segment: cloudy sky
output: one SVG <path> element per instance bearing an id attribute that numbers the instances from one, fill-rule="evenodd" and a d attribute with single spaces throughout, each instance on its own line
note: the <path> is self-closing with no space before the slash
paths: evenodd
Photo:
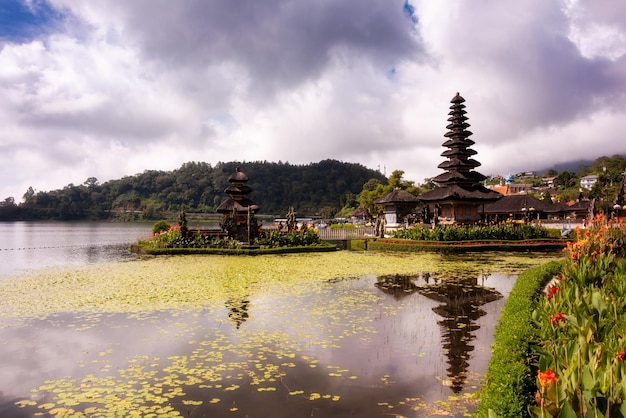
<path id="1" fill-rule="evenodd" d="M 152 169 L 171 170 L 188 161 L 266 161 L 304 164 L 330 158 L 364 165 L 387 173 L 403 169 L 406 179 L 419 183 L 439 174 L 450 101 L 457 91 L 466 99 L 466 109 L 482 174 L 505 174 L 552 167 L 557 163 L 626 153 L 626 2 L 619 0 L 452 0 L 446 1 L 424 0 L 92 0 L 3 0 L 0 4 L 0 200 L 12 195 L 19 202 L 29 185 L 39 192 L 57 189 L 95 177 L 101 182 Z"/>

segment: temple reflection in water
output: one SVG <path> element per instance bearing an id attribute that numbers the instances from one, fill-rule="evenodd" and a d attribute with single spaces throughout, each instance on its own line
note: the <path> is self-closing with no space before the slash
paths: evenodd
<path id="1" fill-rule="evenodd" d="M 231 298 L 227 300 L 225 304 L 229 311 L 228 315 L 231 320 L 236 324 L 236 328 L 239 329 L 243 323 L 248 319 L 249 315 L 248 311 L 250 302 L 246 296 L 242 298 Z"/>
<path id="2" fill-rule="evenodd" d="M 478 284 L 479 275 L 473 274 L 466 277 L 460 277 L 441 279 L 429 274 L 416 276 L 412 275 L 390 275 L 377 277 L 376 287 L 397 299 L 402 298 L 417 292 L 441 304 L 432 310 L 443 319 L 437 322 L 440 328 L 442 335 L 443 348 L 446 354 L 448 379 L 453 393 L 460 393 L 467 379 L 467 375 L 471 353 L 474 349 L 472 342 L 475 338 L 474 332 L 480 328 L 476 323 L 478 319 L 487 313 L 479 307 L 485 304 L 502 298 L 501 294 L 493 289 L 482 286 Z M 424 284 L 417 285 L 415 281 L 419 281 Z"/>

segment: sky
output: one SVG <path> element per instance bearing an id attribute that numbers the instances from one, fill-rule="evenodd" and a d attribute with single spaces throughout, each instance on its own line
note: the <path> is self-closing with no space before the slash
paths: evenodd
<path id="1" fill-rule="evenodd" d="M 450 101 L 458 91 L 464 97 L 479 173 L 490 175 L 545 169 L 565 162 L 626 153 L 626 3 L 622 0 L 447 0 L 179 0 L 92 0 L 2 0 L 0 7 L 0 200 L 13 196 L 18 203 L 28 188 L 48 192 L 95 177 L 102 182 L 151 170 L 174 170 L 186 162 L 264 161 L 303 164 L 329 159 L 361 164 L 389 175 L 394 170 L 404 170 L 404 179 L 420 183 L 440 173 Z"/>

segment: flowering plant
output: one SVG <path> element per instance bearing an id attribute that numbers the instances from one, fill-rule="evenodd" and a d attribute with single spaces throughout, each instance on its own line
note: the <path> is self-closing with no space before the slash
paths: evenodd
<path id="1" fill-rule="evenodd" d="M 535 397 L 537 404 L 531 408 L 532 415 L 545 417 L 568 416 L 626 416 L 626 315 L 624 311 L 626 304 L 626 269 L 619 257 L 625 231 L 599 217 L 589 229 L 576 231 L 577 240 L 564 249 L 567 256 L 563 270 L 550 284 L 545 291 L 546 297 L 539 300 L 537 308 L 533 314 L 538 336 L 534 350 L 538 360 L 537 391 Z"/>

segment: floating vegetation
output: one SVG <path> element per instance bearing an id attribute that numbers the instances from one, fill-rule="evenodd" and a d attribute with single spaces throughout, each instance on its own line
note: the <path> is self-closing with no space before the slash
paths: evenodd
<path id="1" fill-rule="evenodd" d="M 11 404 L 23 416 L 76 417 L 103 417 L 132 416 L 153 417 L 252 416 L 259 408 L 276 409 L 289 416 L 310 416 L 313 410 L 324 410 L 324 416 L 381 416 L 390 412 L 399 417 L 445 410 L 457 415 L 472 411 L 481 378 L 467 366 L 469 353 L 447 349 L 463 359 L 462 380 L 453 380 L 439 364 L 441 352 L 440 329 L 442 320 L 429 301 L 414 290 L 410 276 L 431 280 L 457 276 L 460 271 L 478 278 L 493 272 L 514 274 L 527 267 L 545 262 L 545 258 L 525 256 L 486 258 L 477 263 L 456 256 L 451 260 L 437 253 L 401 255 L 341 252 L 333 253 L 245 258 L 206 256 L 151 258 L 135 262 L 49 270 L 26 276 L 18 276 L 0 282 L 0 296 L 3 301 L 0 334 L 0 353 L 15 353 L 29 343 L 36 347 L 59 333 L 49 362 L 62 358 L 70 364 L 32 386 L 30 396 L 23 394 Z M 407 288 L 406 297 L 397 298 L 376 286 L 380 277 L 398 277 Z M 456 320 L 466 347 L 475 325 L 457 313 Z M 26 339 L 17 338 L 22 328 Z"/>

